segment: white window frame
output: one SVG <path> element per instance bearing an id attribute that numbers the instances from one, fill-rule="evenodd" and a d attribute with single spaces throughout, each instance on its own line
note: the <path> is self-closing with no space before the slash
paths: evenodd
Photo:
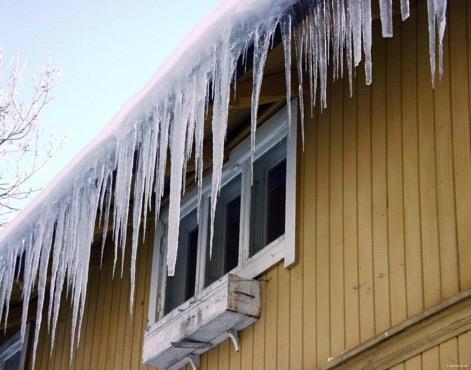
<path id="1" fill-rule="evenodd" d="M 0 370 L 4 370 L 5 362 L 19 352 L 21 352 L 21 354 L 19 370 L 23 370 L 25 367 L 25 363 L 27 348 L 29 337 L 29 324 L 27 324 L 24 342 L 21 341 L 21 335 L 20 330 L 16 333 L 0 346 Z"/>
<path id="2" fill-rule="evenodd" d="M 237 176 L 241 174 L 241 207 L 239 241 L 239 257 L 238 266 L 229 272 L 244 278 L 252 279 L 260 275 L 268 269 L 284 259 L 285 269 L 295 263 L 296 255 L 295 239 L 296 207 L 296 173 L 297 151 L 297 112 L 295 99 L 291 103 L 291 128 L 289 127 L 288 112 L 287 106 L 281 109 L 272 117 L 257 129 L 256 140 L 255 161 L 284 139 L 287 138 L 286 167 L 286 188 L 285 233 L 252 256 L 249 256 L 251 191 L 250 136 L 230 151 L 228 160 L 223 166 L 221 188 Z M 195 292 L 193 297 L 168 313 L 164 314 L 164 303 L 166 279 L 166 257 L 168 209 L 163 209 L 156 229 L 152 266 L 151 285 L 148 320 L 149 329 L 158 322 L 162 323 L 162 318 L 166 322 L 171 320 L 193 303 L 205 295 L 211 286 L 221 279 L 204 288 L 205 276 L 206 250 L 208 233 L 200 230 L 208 230 L 211 183 L 211 173 L 203 178 L 203 187 L 199 227 Z M 197 206 L 197 189 L 193 188 L 187 191 L 181 202 L 181 219 L 192 212 Z"/>

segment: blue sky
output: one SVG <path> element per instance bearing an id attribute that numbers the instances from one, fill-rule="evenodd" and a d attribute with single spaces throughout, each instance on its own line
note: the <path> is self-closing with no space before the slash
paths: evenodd
<path id="1" fill-rule="evenodd" d="M 203 17 L 216 7 L 220 0 L 83 0 L 79 1 L 49 0 L 4 0 L 0 6 L 0 44 L 3 45 L 6 59 L 19 54 L 27 63 L 24 75 L 25 83 L 43 66 L 50 60 L 60 65 L 64 76 L 54 93 L 55 99 L 47 108 L 42 118 L 45 124 L 52 125 L 57 137 L 68 136 L 68 142 L 66 146 L 37 178 L 36 183 L 43 186 L 69 162 L 88 142 L 92 140 L 118 110 L 125 100 L 147 82 L 158 67 Z"/>

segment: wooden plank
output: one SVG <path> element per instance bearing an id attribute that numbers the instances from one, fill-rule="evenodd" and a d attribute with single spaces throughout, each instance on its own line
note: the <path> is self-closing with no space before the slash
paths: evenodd
<path id="1" fill-rule="evenodd" d="M 303 285 L 304 275 L 303 271 L 304 249 L 304 199 L 305 193 L 304 174 L 305 160 L 304 153 L 298 144 L 298 159 L 297 181 L 296 220 L 296 245 L 297 261 L 290 270 L 290 309 L 289 326 L 290 346 L 289 351 L 290 365 L 290 369 L 300 369 L 303 365 L 303 332 L 304 328 L 303 321 Z M 298 130 L 298 143 L 300 142 L 300 130 Z"/>
<path id="2" fill-rule="evenodd" d="M 254 326 L 250 326 L 242 331 L 240 335 L 241 337 L 241 354 L 240 369 L 243 370 L 248 369 L 246 370 L 251 370 L 254 356 Z M 264 294 L 262 289 L 262 299 Z M 255 326 L 259 323 L 257 322 Z"/>
<path id="3" fill-rule="evenodd" d="M 360 340 L 363 341 L 374 336 L 375 332 L 374 318 L 374 294 L 373 287 L 374 283 L 373 278 L 374 274 L 373 270 L 374 258 L 372 244 L 372 220 L 371 173 L 371 88 L 364 84 L 364 73 L 362 69 L 358 72 L 357 83 L 357 92 L 358 96 L 357 103 L 357 150 L 358 154 L 357 161 L 357 171 L 358 177 L 357 181 L 358 217 L 358 250 L 359 272 L 360 334 Z"/>
<path id="4" fill-rule="evenodd" d="M 317 321 L 317 317 L 313 313 L 313 308 L 316 307 L 316 204 L 317 200 L 316 193 L 317 133 L 317 117 L 311 118 L 306 115 L 305 130 L 305 147 L 304 158 L 309 159 L 304 161 L 304 166 L 299 170 L 304 171 L 305 181 L 303 200 L 304 206 L 303 229 L 303 253 L 304 257 L 302 261 L 304 274 L 303 289 L 303 368 L 315 368 L 317 355 L 316 325 Z"/>
<path id="5" fill-rule="evenodd" d="M 101 322 L 101 335 L 97 344 L 98 354 L 98 360 L 94 364 L 95 368 L 101 370 L 105 369 L 107 360 L 110 354 L 108 352 L 108 342 L 110 334 L 110 327 L 111 313 L 113 309 L 112 298 L 113 300 L 113 287 L 115 279 L 111 279 L 112 271 L 113 258 L 111 255 L 106 262 L 107 267 L 105 276 L 102 277 L 104 282 L 103 286 L 105 287 L 102 292 L 104 296 L 103 307 L 103 314 Z"/>
<path id="6" fill-rule="evenodd" d="M 235 351 L 233 346 L 231 345 L 230 344 L 229 351 L 229 369 L 232 370 L 241 370 L 241 358 L 242 354 L 241 353 L 242 349 L 237 352 Z M 242 339 L 243 341 L 242 333 L 239 333 L 239 337 L 241 342 L 241 347 L 242 345 Z"/>
<path id="7" fill-rule="evenodd" d="M 419 170 L 418 147 L 417 104 L 417 45 L 416 26 L 417 18 L 414 13 L 409 20 L 402 24 L 403 31 L 402 46 L 402 118 L 403 122 L 402 129 L 403 162 L 404 210 L 404 234 L 406 270 L 407 317 L 417 314 L 423 310 L 423 279 L 421 250 L 420 217 Z"/>
<path id="8" fill-rule="evenodd" d="M 98 276 L 99 282 L 98 281 L 99 289 L 98 295 L 96 303 L 95 323 L 96 321 L 95 329 L 92 338 L 90 338 L 92 345 L 92 349 L 89 364 L 89 369 L 99 369 L 99 365 L 100 361 L 102 340 L 105 334 L 103 330 L 105 318 L 105 313 L 104 309 L 107 290 L 112 283 L 111 280 L 111 272 L 112 264 L 110 256 L 112 255 L 110 254 L 104 258 L 104 264 L 100 271 Z"/>
<path id="9" fill-rule="evenodd" d="M 402 147 L 401 86 L 401 73 L 400 24 L 400 20 L 395 18 L 395 37 L 386 41 L 387 78 L 387 104 L 386 108 L 387 116 L 387 161 L 388 229 L 390 290 L 391 320 L 391 325 L 395 325 L 407 318 L 405 283 L 405 272 L 403 214 L 403 194 Z"/>
<path id="10" fill-rule="evenodd" d="M 356 104 L 357 95 L 355 88 L 350 99 L 349 82 L 345 80 L 343 82 L 344 98 L 344 133 L 343 137 L 344 143 L 344 154 L 343 158 L 344 164 L 343 184 L 344 234 L 344 257 L 345 323 L 345 344 L 346 348 L 351 348 L 360 343 L 359 312 L 359 298 L 358 291 L 359 287 L 358 274 L 358 231 L 357 208 L 357 137 Z"/>
<path id="11" fill-rule="evenodd" d="M 69 341 L 71 337 L 66 337 L 66 326 L 71 324 L 66 322 L 67 315 L 66 314 L 69 302 L 65 299 L 65 292 L 62 297 L 63 301 L 61 307 L 58 309 L 60 310 L 57 325 L 57 329 L 53 351 L 50 352 L 51 357 L 48 365 L 48 369 L 62 369 L 62 357 L 64 357 L 65 352 L 68 360 L 69 357 L 69 353 L 66 353 L 65 346 L 65 341 Z"/>
<path id="12" fill-rule="evenodd" d="M 421 370 L 422 368 L 422 356 L 423 355 L 419 354 L 405 361 L 405 370 Z"/>
<path id="13" fill-rule="evenodd" d="M 467 331 L 469 332 L 463 334 L 458 337 L 459 362 L 460 365 L 466 365 L 471 366 L 471 331 Z"/>
<path id="14" fill-rule="evenodd" d="M 384 333 L 375 337 L 331 361 L 324 369 L 367 369 L 388 368 L 396 365 L 405 360 L 432 348 L 471 329 L 471 291 L 466 291 L 407 320 Z"/>
<path id="15" fill-rule="evenodd" d="M 317 323 L 316 327 L 317 345 L 317 366 L 325 363 L 330 356 L 330 268 L 329 264 L 330 258 L 330 177 L 329 169 L 330 155 L 329 150 L 330 132 L 329 117 L 330 111 L 326 110 L 322 113 L 318 113 L 317 162 L 317 181 L 316 188 L 317 192 L 316 227 L 316 296 L 316 307 Z"/>
<path id="16" fill-rule="evenodd" d="M 120 289 L 118 305 L 114 310 L 118 311 L 116 329 L 116 340 L 114 349 L 115 353 L 113 364 L 113 369 L 122 369 L 123 365 L 123 356 L 125 349 L 124 345 L 127 334 L 126 331 L 126 323 L 129 318 L 130 312 L 129 301 L 130 303 L 130 258 L 131 260 L 130 251 L 130 246 L 128 246 L 125 258 L 124 272 L 122 276 L 118 281 L 120 285 Z"/>
<path id="17" fill-rule="evenodd" d="M 265 273 L 262 278 L 261 303 L 261 311 L 262 313 L 258 321 L 254 324 L 253 331 L 253 369 L 264 369 L 265 357 L 265 326 L 269 324 L 266 321 L 267 297 L 268 281 L 268 273 Z"/>
<path id="18" fill-rule="evenodd" d="M 139 352 L 138 355 L 138 363 L 141 369 L 145 369 L 149 370 L 153 369 L 149 366 L 145 366 L 142 362 L 143 353 L 143 338 L 147 325 L 148 312 L 150 295 L 151 278 L 152 260 L 152 255 L 153 251 L 152 247 L 148 247 L 147 250 L 146 268 L 145 281 L 144 295 L 143 308 L 144 306 L 142 321 L 140 330 L 137 331 L 136 345 Z M 148 240 L 149 246 L 153 246 L 154 237 L 154 233 L 152 232 Z"/>
<path id="19" fill-rule="evenodd" d="M 143 247 L 139 250 L 137 258 L 136 285 L 136 294 L 132 329 L 129 329 L 129 336 L 132 348 L 129 361 L 129 369 L 139 368 L 142 361 L 141 350 L 142 352 L 142 338 L 147 325 L 147 312 L 149 305 L 145 305 L 146 294 L 149 294 L 148 289 L 150 282 L 151 270 L 150 268 L 152 259 L 154 238 L 154 228 L 152 224 L 151 229 L 152 231 L 147 235 Z M 126 368 L 127 360 L 125 356 L 124 363 L 124 368 Z"/>
<path id="20" fill-rule="evenodd" d="M 433 128 L 433 98 L 430 79 L 430 72 L 428 68 L 418 68 L 418 116 L 419 138 L 419 166 L 422 246 L 424 294 L 424 307 L 429 308 L 441 301 L 441 284 L 439 251 L 436 188 L 435 147 Z M 418 32 L 418 66 L 426 66 L 429 62 L 426 3 L 420 1 L 418 8 L 417 28 Z"/>
<path id="21" fill-rule="evenodd" d="M 83 326 L 86 326 L 86 329 L 81 339 L 81 345 L 83 348 L 83 360 L 81 364 L 77 369 L 86 370 L 90 369 L 90 364 L 92 348 L 94 330 L 96 326 L 96 316 L 97 302 L 99 291 L 100 284 L 99 281 L 99 270 L 95 269 L 91 269 L 90 273 L 86 299 L 87 299 L 86 305 L 87 311 L 87 319 L 84 318 Z"/>
<path id="22" fill-rule="evenodd" d="M 422 354 L 422 368 L 425 370 L 439 370 L 440 368 L 439 357 L 439 353 L 438 346 L 426 351 Z"/>
<path id="23" fill-rule="evenodd" d="M 41 328 L 41 333 L 39 338 L 38 349 L 40 349 L 40 353 L 36 359 L 35 369 L 47 369 L 50 361 L 50 337 L 47 332 L 47 324 L 44 322 Z M 28 369 L 33 369 L 31 361 L 33 360 L 30 352 L 27 357 L 28 357 L 29 363 Z M 30 342 L 32 337 L 30 336 Z"/>
<path id="24" fill-rule="evenodd" d="M 219 354 L 218 348 L 217 347 L 212 350 L 208 352 L 208 364 L 207 366 L 208 370 L 212 369 L 216 369 L 218 368 Z"/>
<path id="25" fill-rule="evenodd" d="M 69 368 L 72 360 L 72 355 L 76 353 L 74 349 L 71 351 L 71 346 L 72 330 L 71 323 L 72 309 L 69 301 L 66 301 L 63 319 L 64 331 L 63 343 L 61 343 L 61 348 L 60 352 L 62 355 L 60 361 L 60 366 L 55 369 L 64 369 Z"/>
<path id="26" fill-rule="evenodd" d="M 208 353 L 206 353 L 200 357 L 200 370 L 208 370 Z"/>
<path id="27" fill-rule="evenodd" d="M 277 327 L 277 367 L 280 369 L 289 369 L 290 359 L 290 303 L 290 271 L 284 268 L 283 264 L 278 264 L 276 268 L 278 270 L 278 274 L 277 321 L 276 323 Z"/>
<path id="28" fill-rule="evenodd" d="M 278 269 L 275 267 L 267 272 L 266 299 L 265 314 L 266 318 L 265 327 L 265 357 L 264 364 L 266 369 L 277 369 L 277 316 L 278 284 Z"/>
<path id="29" fill-rule="evenodd" d="M 457 338 L 452 338 L 444 342 L 439 345 L 440 367 L 443 369 L 454 367 L 459 364 L 458 355 L 458 345 Z"/>
<path id="30" fill-rule="evenodd" d="M 109 333 L 106 350 L 107 356 L 106 355 L 105 369 L 109 370 L 113 370 L 116 353 L 117 336 L 117 332 L 119 323 L 120 304 L 120 295 L 122 287 L 121 266 L 121 262 L 118 258 L 118 260 L 116 268 L 116 272 L 113 281 L 113 285 L 111 297 L 111 305 L 109 311 L 110 320 Z"/>
<path id="31" fill-rule="evenodd" d="M 442 295 L 443 300 L 449 298 L 456 294 L 459 290 L 459 268 L 457 251 L 455 200 L 453 174 L 453 158 L 450 101 L 450 79 L 449 68 L 447 68 L 442 78 L 434 92 L 434 113 L 435 117 L 434 124 L 436 156 L 438 215 L 441 277 Z M 446 34 L 444 42 L 444 62 L 449 65 L 448 37 Z"/>
<path id="32" fill-rule="evenodd" d="M 461 290 L 471 289 L 471 270 L 469 266 L 471 262 L 471 231 L 469 227 L 471 223 L 471 196 L 469 189 L 471 182 L 471 140 L 470 129 L 471 125 L 470 110 L 471 103 L 470 84 L 471 71 L 468 71 L 470 60 L 466 60 L 466 51 L 469 57 L 471 45 L 466 45 L 466 41 L 470 42 L 470 29 L 466 29 L 466 24 L 469 26 L 470 17 L 466 23 L 466 10 L 467 6 L 469 16 L 469 3 L 464 0 L 457 0 L 452 3 L 449 14 L 450 54 L 451 98 L 453 145 L 454 170 L 457 222 L 457 233 L 459 256 Z"/>
<path id="33" fill-rule="evenodd" d="M 330 125 L 331 129 L 330 142 L 330 175 L 331 179 L 330 190 L 330 297 L 331 322 L 330 324 L 331 338 L 331 356 L 337 355 L 345 350 L 345 324 L 344 319 L 345 315 L 344 288 L 344 266 L 343 249 L 344 245 L 343 220 L 343 159 L 344 155 L 343 148 L 343 86 L 342 81 L 338 81 L 332 84 L 330 104 Z"/>
<path id="34" fill-rule="evenodd" d="M 403 363 L 396 365 L 390 368 L 390 370 L 404 370 L 404 363 Z"/>
<path id="35" fill-rule="evenodd" d="M 229 370 L 229 355 L 230 347 L 228 346 L 232 345 L 229 339 L 224 341 L 218 347 L 219 352 L 217 369 L 220 370 Z"/>
<path id="36" fill-rule="evenodd" d="M 380 25 L 374 24 L 374 41 L 375 47 L 373 51 L 375 80 L 372 86 L 372 189 L 373 211 L 372 209 L 373 228 L 374 277 L 374 295 L 375 303 L 374 320 L 376 334 L 390 328 L 390 303 L 389 280 L 388 236 L 387 213 L 387 178 L 386 161 L 387 155 L 386 150 L 387 146 L 386 125 L 386 53 L 385 42 L 380 35 Z"/>

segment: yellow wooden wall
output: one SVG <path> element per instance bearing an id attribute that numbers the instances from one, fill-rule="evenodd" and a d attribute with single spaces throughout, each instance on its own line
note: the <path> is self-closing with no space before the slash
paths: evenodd
<path id="1" fill-rule="evenodd" d="M 201 370 L 257 370 L 314 369 L 340 353 L 463 290 L 471 289 L 471 121 L 471 1 L 451 0 L 449 10 L 449 18 L 445 48 L 445 74 L 435 90 L 431 89 L 428 55 L 428 37 L 425 2 L 420 1 L 410 20 L 404 23 L 396 19 L 393 39 L 382 40 L 377 23 L 374 27 L 374 82 L 372 87 L 365 86 L 363 71 L 358 68 L 351 98 L 346 78 L 329 86 L 329 108 L 306 121 L 305 152 L 299 152 L 297 226 L 298 263 L 288 271 L 278 264 L 263 276 L 262 314 L 258 322 L 241 333 L 241 352 L 235 353 L 227 341 L 201 358 Z M 139 252 L 136 303 L 133 319 L 128 314 L 129 275 L 125 273 L 124 280 L 111 279 L 111 264 L 108 260 L 102 272 L 92 270 L 80 345 L 69 369 L 142 369 L 140 362 L 143 332 L 147 319 L 152 237 L 148 237 L 146 246 Z M 469 359 L 470 337 L 468 333 L 445 343 L 400 365 L 398 369 L 434 369 L 449 356 Z M 38 352 L 36 369 L 67 369 L 69 358 L 69 313 L 64 310 L 57 336 L 57 345 L 49 359 L 49 345 L 43 330 Z"/>

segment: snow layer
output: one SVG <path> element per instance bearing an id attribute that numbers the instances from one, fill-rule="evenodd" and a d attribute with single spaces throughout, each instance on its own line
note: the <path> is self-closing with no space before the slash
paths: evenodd
<path id="1" fill-rule="evenodd" d="M 318 101 L 322 109 L 326 107 L 329 64 L 334 79 L 341 77 L 346 67 L 351 85 L 354 69 L 363 59 L 367 84 L 372 83 L 371 36 L 372 26 L 371 0 L 231 0 L 225 2 L 192 33 L 158 71 L 147 86 L 129 100 L 101 134 L 25 209 L 3 230 L 0 240 L 0 318 L 7 322 L 9 301 L 15 278 L 20 274 L 23 260 L 24 300 L 21 332 L 24 339 L 29 300 L 32 292 L 37 286 L 38 295 L 33 356 L 34 361 L 47 287 L 47 276 L 50 271 L 49 300 L 46 322 L 54 340 L 62 294 L 64 289 L 73 305 L 71 354 L 77 342 L 83 316 L 91 246 L 96 225 L 103 227 L 104 239 L 108 236 L 109 223 L 114 245 L 114 260 L 116 265 L 118 253 L 124 256 L 127 239 L 131 241 L 131 309 L 135 287 L 135 266 L 141 222 L 145 227 L 147 211 L 153 208 L 158 218 L 164 189 L 165 169 L 169 162 L 171 170 L 167 260 L 168 274 L 173 275 L 177 253 L 181 197 L 184 186 L 186 166 L 194 149 L 197 183 L 201 191 L 203 162 L 203 130 L 209 102 L 212 106 L 213 157 L 212 161 L 211 226 L 214 220 L 216 203 L 220 187 L 231 87 L 236 79 L 236 70 L 239 59 L 247 60 L 248 47 L 253 46 L 253 88 L 251 129 L 253 154 L 259 97 L 265 64 L 276 30 L 280 30 L 284 48 L 288 102 L 291 98 L 291 72 L 292 46 L 296 54 L 301 125 L 304 126 L 303 71 L 309 80 L 311 112 Z M 438 38 L 439 74 L 443 71 L 442 45 L 445 28 L 447 0 L 427 0 L 429 17 L 430 63 L 433 83 L 435 79 L 436 42 Z M 383 37 L 392 37 L 392 0 L 379 0 Z M 401 0 L 402 20 L 409 17 L 409 0 Z"/>

